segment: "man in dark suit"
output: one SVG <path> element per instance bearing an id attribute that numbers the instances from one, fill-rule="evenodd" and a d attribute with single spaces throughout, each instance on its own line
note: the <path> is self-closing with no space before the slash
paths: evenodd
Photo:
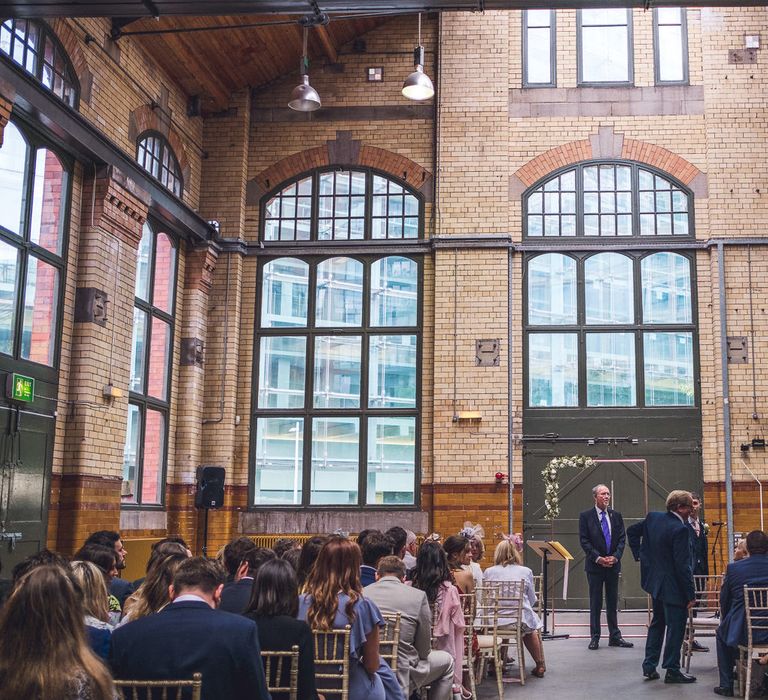
<path id="1" fill-rule="evenodd" d="M 232 580 L 225 583 L 221 596 L 220 610 L 237 614 L 241 614 L 246 611 L 251 598 L 255 577 L 258 570 L 263 563 L 277 556 L 272 549 L 253 546 L 246 549 L 238 555 L 241 559 L 238 564 Z M 225 546 L 225 562 L 227 557 Z"/>
<path id="2" fill-rule="evenodd" d="M 716 641 L 719 676 L 719 686 L 713 690 L 716 694 L 728 697 L 733 697 L 733 671 L 739 644 L 747 645 L 747 630 L 743 586 L 768 587 L 768 535 L 759 529 L 747 534 L 746 545 L 749 556 L 728 565 L 720 596 L 721 621 L 716 634 Z M 768 643 L 768 633 L 758 630 L 752 640 L 759 643 Z"/>
<path id="3" fill-rule="evenodd" d="M 201 672 L 203 681 L 202 694 L 203 700 L 231 700 L 235 698 L 270 700 L 261 660 L 256 624 L 245 617 L 217 611 L 225 576 L 219 565 L 201 557 L 188 559 L 179 566 L 170 589 L 173 602 L 160 612 L 142 618 L 116 629 L 112 636 L 111 666 L 116 678 L 132 680 L 174 680 L 191 679 L 194 672 Z"/>
<path id="4" fill-rule="evenodd" d="M 621 566 L 621 558 L 624 550 L 626 537 L 623 519 L 620 513 L 609 508 L 611 495 L 608 487 L 603 484 L 599 484 L 592 489 L 594 506 L 580 514 L 579 523 L 580 544 L 585 553 L 585 569 L 588 581 L 590 600 L 590 626 L 591 640 L 587 648 L 593 650 L 598 649 L 601 630 L 600 617 L 603 604 L 603 589 L 605 589 L 606 615 L 609 632 L 609 646 L 630 648 L 633 644 L 623 639 L 617 623 L 618 585 Z"/>
<path id="5" fill-rule="evenodd" d="M 692 491 L 693 507 L 692 512 L 688 519 L 688 523 L 691 530 L 691 538 L 693 557 L 693 576 L 708 575 L 708 548 L 707 535 L 704 528 L 704 525 L 700 518 L 701 500 L 700 496 L 696 493 Z M 693 645 L 693 651 L 705 652 L 709 651 L 708 647 L 701 645 L 698 641 L 694 640 Z"/>
<path id="6" fill-rule="evenodd" d="M 695 603 L 690 532 L 687 521 L 692 509 L 692 497 L 688 491 L 674 490 L 666 498 L 666 512 L 652 512 L 647 514 L 645 519 L 627 528 L 628 541 L 634 557 L 641 565 L 641 586 L 653 599 L 653 617 L 648 630 L 642 671 L 646 679 L 653 680 L 660 678 L 656 670 L 664 642 L 664 654 L 661 666 L 666 669 L 665 683 L 691 683 L 697 679 L 693 676 L 682 672 L 680 668 L 680 655 L 687 619 L 687 612 Z"/>

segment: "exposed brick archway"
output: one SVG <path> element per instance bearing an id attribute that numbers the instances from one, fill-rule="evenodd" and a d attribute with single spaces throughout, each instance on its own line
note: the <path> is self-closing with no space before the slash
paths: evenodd
<path id="1" fill-rule="evenodd" d="M 511 194 L 520 194 L 526 189 L 555 170 L 586 160 L 601 158 L 630 160 L 649 165 L 669 174 L 691 189 L 697 197 L 707 197 L 707 175 L 689 161 L 667 149 L 648 142 L 627 138 L 621 133 L 614 132 L 613 127 L 599 127 L 598 132 L 588 138 L 560 145 L 537 156 L 514 172 Z"/>
<path id="2" fill-rule="evenodd" d="M 352 139 L 350 131 L 338 131 L 336 139 L 321 146 L 295 153 L 280 160 L 260 172 L 247 182 L 247 204 L 256 206 L 263 196 L 277 185 L 312 169 L 337 165 L 348 167 L 367 167 L 377 169 L 409 185 L 421 193 L 427 202 L 432 201 L 432 174 L 417 163 L 406 157 L 392 151 L 367 145 L 360 141 Z"/>

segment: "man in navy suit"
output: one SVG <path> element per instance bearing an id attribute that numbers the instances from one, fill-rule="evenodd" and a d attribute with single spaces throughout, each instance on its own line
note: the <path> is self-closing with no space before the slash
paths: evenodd
<path id="1" fill-rule="evenodd" d="M 716 694 L 728 697 L 733 697 L 733 671 L 739 644 L 747 645 L 747 630 L 743 586 L 760 587 L 768 587 L 768 535 L 759 529 L 747 534 L 746 545 L 749 556 L 728 565 L 720 596 L 721 620 L 716 636 L 716 642 L 720 685 L 713 690 Z M 753 641 L 760 643 L 768 643 L 768 633 L 759 630 L 754 633 Z"/>
<path id="2" fill-rule="evenodd" d="M 618 586 L 622 555 L 624 550 L 626 537 L 623 519 L 620 513 L 609 508 L 611 495 L 608 487 L 603 484 L 599 484 L 592 489 L 595 506 L 580 514 L 579 523 L 580 544 L 585 553 L 585 569 L 588 581 L 590 600 L 590 626 L 591 640 L 587 648 L 594 650 L 598 648 L 601 630 L 600 617 L 603 604 L 603 590 L 605 587 L 606 616 L 609 632 L 609 646 L 630 648 L 633 644 L 623 639 L 617 623 Z"/>
<path id="3" fill-rule="evenodd" d="M 693 572 L 694 576 L 705 576 L 709 574 L 708 563 L 708 549 L 707 534 L 705 530 L 704 525 L 700 517 L 701 499 L 697 493 L 692 492 L 693 504 L 693 508 L 691 514 L 688 519 L 688 524 L 691 529 L 691 537 L 693 556 Z M 694 639 L 692 647 L 693 651 L 705 652 L 710 651 L 708 647 L 702 645 Z M 695 579 L 696 585 L 698 586 L 701 584 Z M 694 609 L 694 616 L 697 614 Z M 697 587 L 697 591 L 701 590 Z"/>
<path id="4" fill-rule="evenodd" d="M 636 561 L 641 561 L 641 586 L 653 599 L 653 617 L 648 630 L 643 665 L 643 674 L 647 680 L 659 679 L 657 669 L 664 641 L 664 654 L 661 666 L 666 669 L 665 683 L 693 683 L 697 678 L 680 670 L 680 655 L 687 619 L 687 612 L 695 603 L 690 530 L 687 522 L 692 510 L 692 496 L 688 491 L 674 490 L 666 498 L 666 512 L 652 512 L 647 514 L 645 519 L 627 528 L 628 541 Z"/>
<path id="5" fill-rule="evenodd" d="M 233 543 L 228 544 L 224 551 L 224 559 L 226 567 L 234 569 L 233 579 L 225 583 L 221 596 L 220 610 L 238 614 L 245 612 L 251 599 L 256 574 L 263 563 L 276 557 L 275 552 L 271 549 L 254 546 L 239 552 L 237 547 L 228 552 L 228 548 L 245 538 L 240 538 Z M 233 557 L 237 563 L 230 561 Z"/>
<path id="6" fill-rule="evenodd" d="M 198 557 L 188 559 L 179 566 L 170 589 L 173 602 L 160 612 L 139 619 L 116 629 L 112 636 L 111 665 L 115 678 L 134 680 L 189 680 L 196 671 L 202 674 L 202 700 L 231 700 L 235 698 L 270 700 L 261 660 L 256 624 L 245 617 L 216 610 L 225 578 L 224 570 L 213 561 Z"/>

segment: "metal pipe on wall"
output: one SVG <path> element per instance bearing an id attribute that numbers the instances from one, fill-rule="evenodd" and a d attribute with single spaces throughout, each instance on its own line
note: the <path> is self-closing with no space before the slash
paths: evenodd
<path id="1" fill-rule="evenodd" d="M 720 339 L 723 405 L 723 440 L 725 463 L 726 519 L 726 529 L 729 561 L 733 560 L 734 549 L 733 536 L 733 487 L 732 483 L 731 436 L 729 385 L 727 349 L 727 315 L 726 302 L 724 248 L 723 241 L 717 243 L 718 259 L 719 302 L 720 322 Z"/>
<path id="2" fill-rule="evenodd" d="M 510 247 L 508 251 L 508 316 L 507 343 L 508 349 L 507 353 L 508 371 L 508 490 L 508 534 L 514 534 L 514 516 L 513 512 L 514 496 L 513 468 L 514 464 L 514 420 L 512 406 L 513 384 L 513 365 L 512 342 L 513 314 L 513 251 Z"/>

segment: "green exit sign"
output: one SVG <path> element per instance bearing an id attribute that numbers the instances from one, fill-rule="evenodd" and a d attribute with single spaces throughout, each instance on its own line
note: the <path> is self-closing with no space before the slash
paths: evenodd
<path id="1" fill-rule="evenodd" d="M 15 373 L 11 373 L 8 378 L 7 394 L 10 399 L 23 402 L 30 402 L 34 401 L 35 395 L 35 382 L 34 378 Z"/>

